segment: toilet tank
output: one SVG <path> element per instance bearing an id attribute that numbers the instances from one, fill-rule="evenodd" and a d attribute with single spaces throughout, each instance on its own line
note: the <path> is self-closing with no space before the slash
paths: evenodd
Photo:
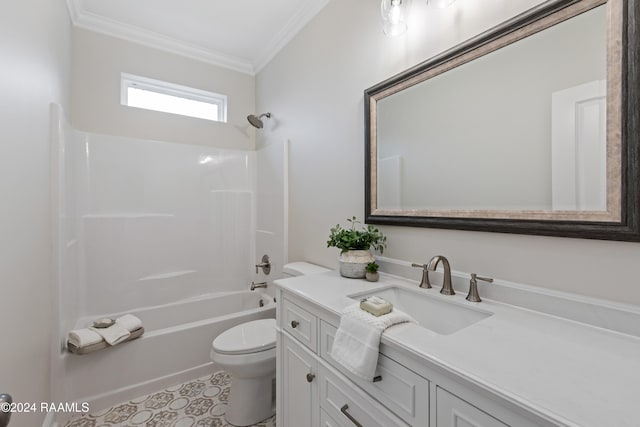
<path id="1" fill-rule="evenodd" d="M 296 276 L 300 276 L 321 273 L 330 271 L 332 270 L 311 263 L 301 261 L 303 262 L 294 262 L 285 264 L 282 271 L 284 276 L 292 277 Z"/>

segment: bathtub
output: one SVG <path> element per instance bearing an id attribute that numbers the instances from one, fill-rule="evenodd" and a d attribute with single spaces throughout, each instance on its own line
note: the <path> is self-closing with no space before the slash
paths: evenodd
<path id="1" fill-rule="evenodd" d="M 275 318 L 275 304 L 272 296 L 258 291 L 240 291 L 206 295 L 195 299 L 185 300 L 170 304 L 130 311 L 142 320 L 145 332 L 141 338 L 109 348 L 85 355 L 63 354 L 65 373 L 65 389 L 66 401 L 76 401 L 89 402 L 93 412 L 127 400 L 214 372 L 215 368 L 209 358 L 210 347 L 214 338 L 227 329 L 244 322 L 266 318 Z M 99 315 L 78 320 L 75 327 L 85 327 Z M 116 317 L 124 313 L 116 313 L 108 317 Z"/>

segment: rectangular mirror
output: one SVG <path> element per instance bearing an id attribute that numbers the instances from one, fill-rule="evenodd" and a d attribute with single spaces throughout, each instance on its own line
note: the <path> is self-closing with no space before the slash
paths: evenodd
<path id="1" fill-rule="evenodd" d="M 640 223 L 638 219 L 638 74 L 637 35 L 628 29 L 636 28 L 637 1 L 608 0 L 553 1 L 546 3 L 466 43 L 387 80 L 365 91 L 366 195 L 366 222 L 373 223 L 620 240 L 640 240 Z"/>

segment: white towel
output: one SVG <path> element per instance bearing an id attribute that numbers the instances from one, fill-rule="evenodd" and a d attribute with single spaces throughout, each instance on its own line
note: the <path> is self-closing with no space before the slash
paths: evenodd
<path id="1" fill-rule="evenodd" d="M 89 329 L 97 333 L 109 344 L 113 346 L 129 338 L 130 334 L 129 330 L 128 330 L 117 323 L 115 323 L 111 326 L 106 328 L 98 328 L 90 327 Z"/>
<path id="2" fill-rule="evenodd" d="M 103 338 L 97 333 L 91 330 L 84 328 L 70 331 L 68 335 L 68 342 L 79 348 L 91 345 L 96 344 L 103 341 Z"/>
<path id="3" fill-rule="evenodd" d="M 355 375 L 369 381 L 373 380 L 377 364 L 380 339 L 384 330 L 398 323 L 415 322 L 415 320 L 405 313 L 394 308 L 393 312 L 377 317 L 360 309 L 359 302 L 346 307 L 342 314 L 339 327 L 335 336 L 330 356 Z"/>
<path id="4" fill-rule="evenodd" d="M 120 317 L 116 319 L 115 323 L 131 332 L 142 327 L 142 322 L 139 318 L 135 316 L 130 314 L 125 315 Z"/>

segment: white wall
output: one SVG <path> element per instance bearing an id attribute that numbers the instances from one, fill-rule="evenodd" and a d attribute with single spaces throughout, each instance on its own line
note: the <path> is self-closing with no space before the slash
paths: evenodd
<path id="1" fill-rule="evenodd" d="M 442 10 L 426 8 L 423 1 L 413 1 L 409 34 L 399 38 L 386 38 L 382 33 L 379 14 L 379 2 L 368 0 L 333 1 L 256 77 L 257 110 L 271 110 L 278 125 L 266 129 L 260 138 L 270 141 L 288 139 L 290 144 L 289 260 L 307 260 L 337 268 L 337 249 L 326 249 L 329 228 L 355 214 L 362 218 L 364 210 L 363 90 L 543 1 L 539 0 L 497 0 L 489 2 L 458 0 L 452 7 Z M 561 238 L 386 226 L 381 228 L 389 237 L 389 247 L 385 254 L 393 258 L 422 262 L 436 254 L 445 254 L 457 271 L 475 272 L 507 280 L 636 304 L 640 304 L 640 287 L 636 286 L 640 244 Z"/>
<path id="2" fill-rule="evenodd" d="M 72 93 L 72 104 L 71 121 L 74 127 L 80 130 L 98 133 L 181 143 L 185 143 L 237 149 L 254 149 L 255 130 L 247 123 L 246 116 L 254 112 L 255 78 L 251 76 L 116 38 L 81 29 L 75 28 L 73 32 Z M 223 123 L 122 106 L 120 102 L 120 76 L 123 72 L 224 94 L 228 96 L 228 123 Z"/>
<path id="3" fill-rule="evenodd" d="M 60 1 L 40 0 L 27 0 L 16 2 L 5 2 L 0 17 L 0 132 L 0 320 L 2 331 L 0 347 L 0 392 L 10 392 L 18 402 L 49 402 L 50 324 L 52 320 L 51 291 L 51 230 L 49 220 L 49 104 L 54 101 L 68 106 L 70 87 L 70 23 L 65 3 Z M 40 424 L 44 413 L 13 414 L 10 427 L 31 427 Z"/>

